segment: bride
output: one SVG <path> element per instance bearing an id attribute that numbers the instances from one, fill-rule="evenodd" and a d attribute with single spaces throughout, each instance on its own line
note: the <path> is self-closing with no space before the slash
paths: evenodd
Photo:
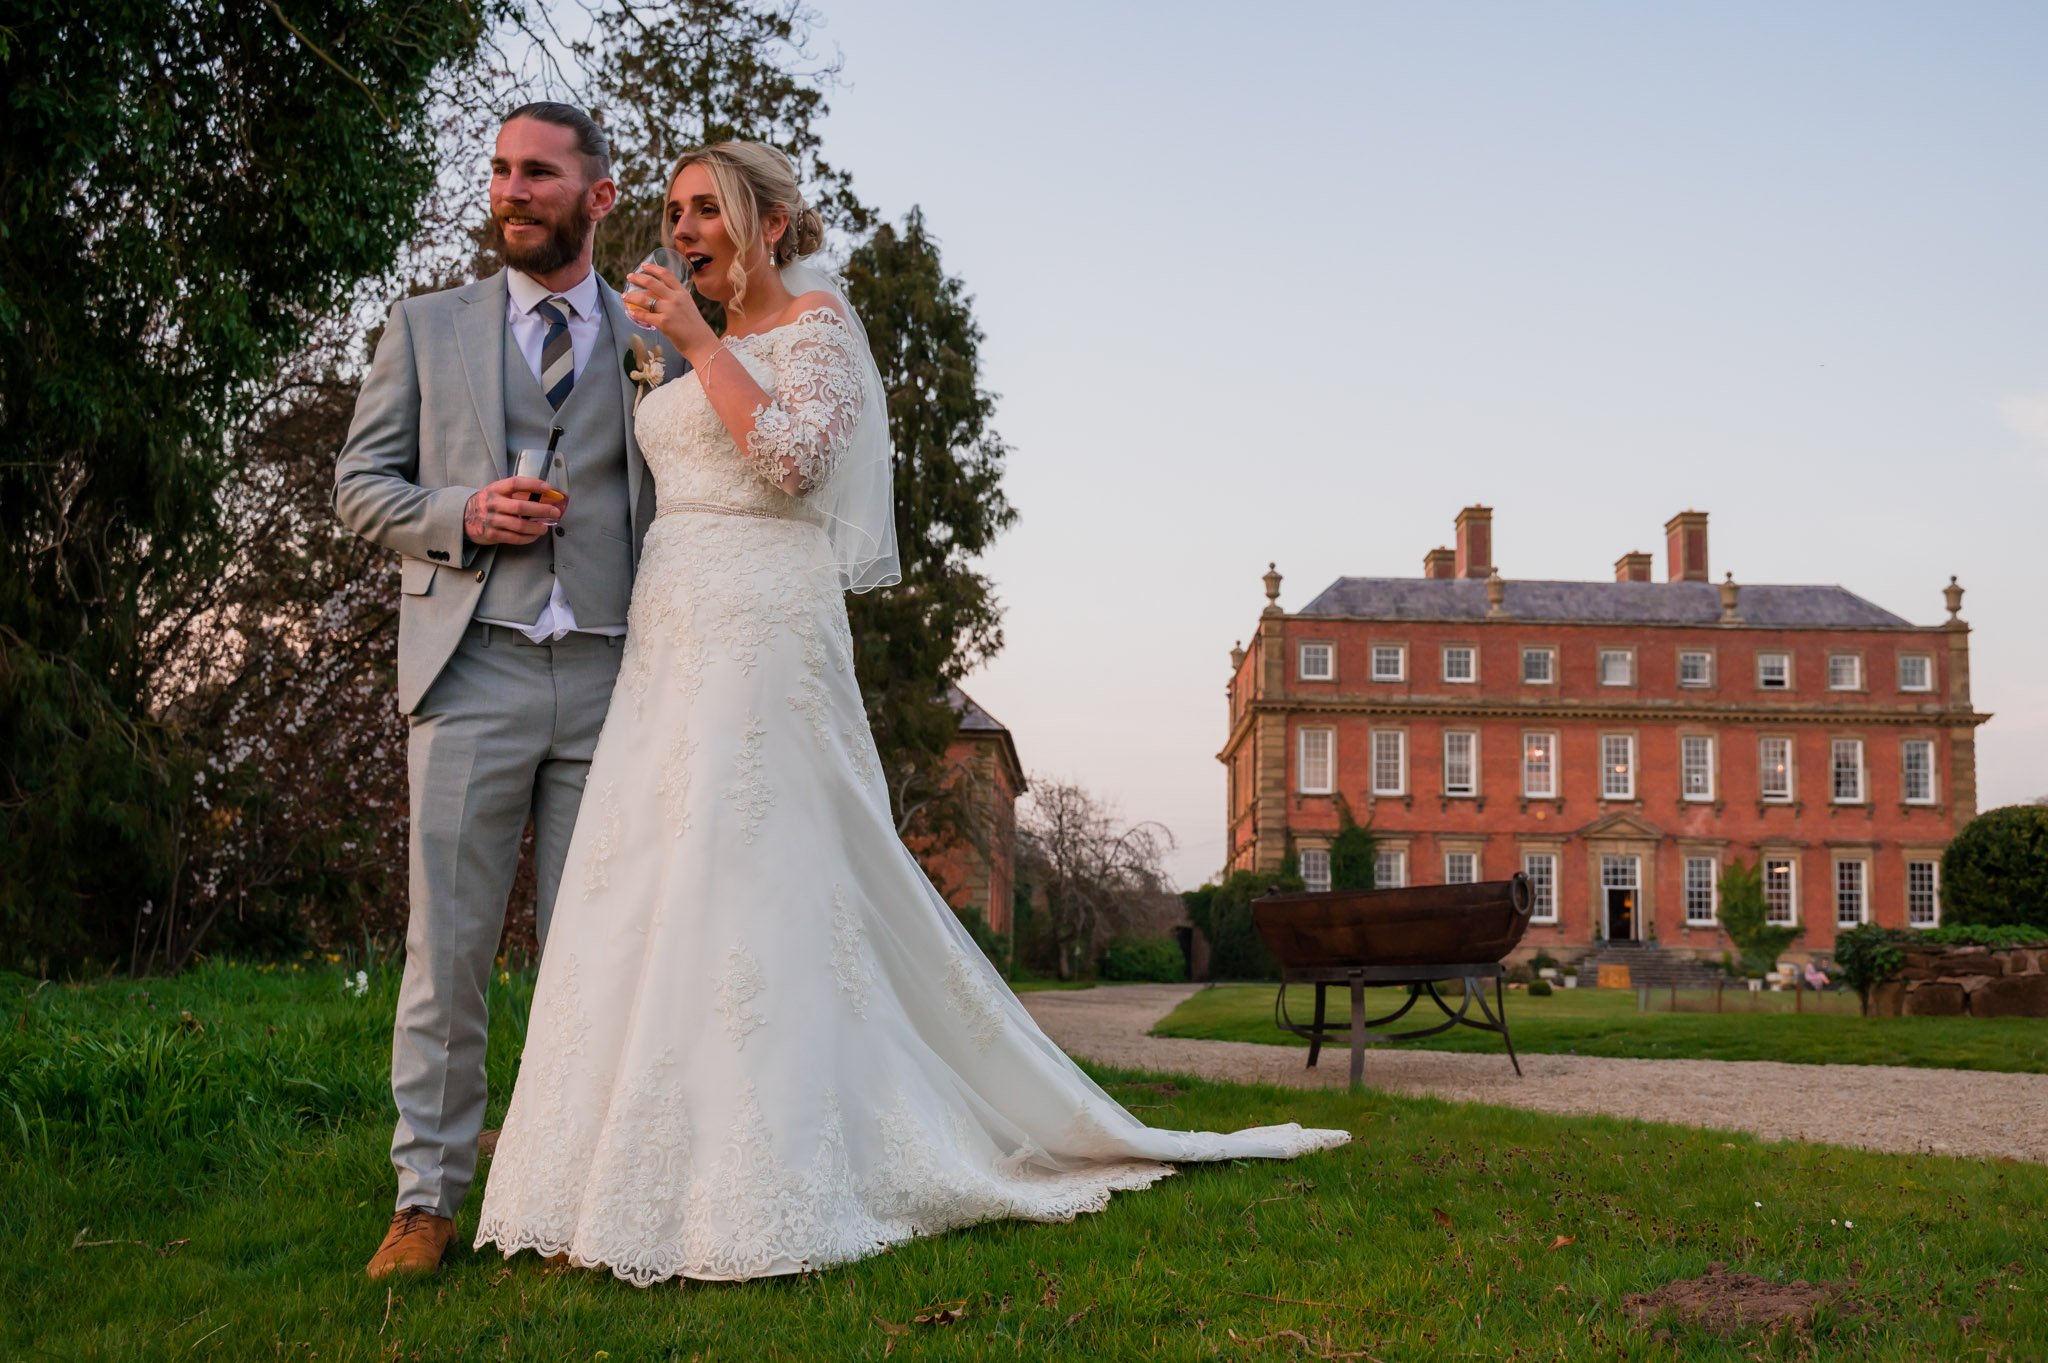
<path id="1" fill-rule="evenodd" d="M 762 144 L 724 143 L 686 153 L 670 183 L 666 222 L 696 291 L 724 305 L 729 329 L 715 336 L 676 275 L 655 267 L 632 275 L 628 306 L 672 340 L 694 369 L 645 396 L 636 427 L 660 495 L 634 589 L 619 686 L 595 754 L 536 991 L 523 1061 L 487 1186 L 477 1241 L 509 1253 L 529 1248 L 644 1285 L 668 1278 L 733 1279 L 807 1271 L 858 1258 L 909 1238 L 996 1218 L 1062 1221 L 1172 1173 L 1169 1162 L 1286 1157 L 1343 1144 L 1349 1133 L 1287 1124 L 1224 1135 L 1151 1130 L 1116 1104 L 1039 1031 L 897 838 L 854 670 L 843 594 L 897 583 L 887 410 L 863 330 L 836 284 L 799 260 L 822 245 L 822 227 L 782 154 Z"/>

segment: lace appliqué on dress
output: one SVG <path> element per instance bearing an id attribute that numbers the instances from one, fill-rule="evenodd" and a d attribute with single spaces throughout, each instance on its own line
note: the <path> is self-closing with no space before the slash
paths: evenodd
<path id="1" fill-rule="evenodd" d="M 723 798 L 733 801 L 740 814 L 743 841 L 751 846 L 773 802 L 775 795 L 763 776 L 762 742 L 768 729 L 759 717 L 749 714 L 744 732 L 744 744 L 734 758 L 735 781 L 722 791 Z"/>
<path id="2" fill-rule="evenodd" d="M 615 786 L 607 782 L 600 792 L 591 825 L 593 833 L 590 843 L 584 878 L 586 899 L 607 888 L 610 882 L 610 862 L 618 843 L 620 816 Z"/>
<path id="3" fill-rule="evenodd" d="M 671 747 L 665 762 L 659 787 L 669 828 L 674 837 L 681 838 L 687 833 L 690 825 L 688 801 L 696 744 L 686 738 L 678 738 Z"/>
<path id="4" fill-rule="evenodd" d="M 771 401 L 756 408 L 745 443 L 748 460 L 764 480 L 779 485 L 794 472 L 799 478 L 798 492 L 811 492 L 827 480 L 851 439 L 863 406 L 865 389 L 847 320 L 829 307 L 808 310 L 787 328 L 793 336 L 782 352 Z"/>
<path id="5" fill-rule="evenodd" d="M 766 982 L 758 963 L 745 948 L 736 945 L 729 951 L 725 967 L 714 984 L 714 998 L 728 1035 L 743 1050 L 746 1037 L 768 1021 L 752 1003 L 766 989 Z"/>
<path id="6" fill-rule="evenodd" d="M 977 1050 L 985 1053 L 1000 1037 L 1007 1023 L 1007 1013 L 996 986 L 991 982 L 986 962 L 970 959 L 964 950 L 956 945 L 951 949 L 947 985 L 948 997 L 954 1011 L 964 1025 Z"/>
<path id="7" fill-rule="evenodd" d="M 873 968 L 868 959 L 865 935 L 860 918 L 848 901 L 844 885 L 837 885 L 834 890 L 833 943 L 831 962 L 837 987 L 848 998 L 851 1009 L 861 1019 L 868 1018 L 869 994 L 874 979 Z"/>

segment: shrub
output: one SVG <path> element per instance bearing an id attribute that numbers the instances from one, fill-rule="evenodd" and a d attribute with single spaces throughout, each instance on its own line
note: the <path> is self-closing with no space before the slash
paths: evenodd
<path id="1" fill-rule="evenodd" d="M 1528 985 L 1527 990 L 1528 995 L 1532 997 L 1547 997 L 1553 995 L 1553 988 L 1547 980 L 1539 978 Z"/>
<path id="2" fill-rule="evenodd" d="M 1258 937 L 1252 921 L 1252 901 L 1271 890 L 1300 891 L 1305 885 L 1293 875 L 1238 871 L 1219 884 L 1206 885 L 1182 895 L 1191 920 L 1209 942 L 1211 950 L 1211 977 L 1218 979 L 1274 980 L 1279 976 L 1278 967 Z"/>
<path id="3" fill-rule="evenodd" d="M 1545 949 L 1539 948 L 1531 959 L 1530 964 L 1531 970 L 1539 972 L 1544 969 L 1553 969 L 1557 967 L 1557 960 Z"/>
<path id="4" fill-rule="evenodd" d="M 1729 863 L 1720 880 L 1720 916 L 1723 929 L 1741 954 L 1744 970 L 1753 977 L 1761 976 L 1773 968 L 1783 950 L 1804 933 L 1801 927 L 1769 925 L 1761 875 L 1755 863 L 1746 864 L 1738 860 Z"/>
<path id="5" fill-rule="evenodd" d="M 1942 860 L 1941 884 L 1945 918 L 1952 924 L 2048 926 L 2048 805 L 1993 808 L 1971 821 L 1952 841 Z"/>
<path id="6" fill-rule="evenodd" d="M 1377 845 L 1368 828 L 1358 825 L 1353 818 L 1348 803 L 1340 794 L 1336 799 L 1340 830 L 1328 848 L 1332 890 L 1370 891 L 1376 888 Z"/>
<path id="7" fill-rule="evenodd" d="M 2048 927 L 2024 925 L 1990 926 L 1974 924 L 1954 924 L 1907 934 L 1914 941 L 1952 945 L 1979 945 L 1996 948 L 2048 945 Z"/>
<path id="8" fill-rule="evenodd" d="M 1177 942 L 1169 937 L 1117 936 L 1107 943 L 1099 955 L 1097 965 L 1098 977 L 1104 981 L 1177 982 L 1187 979 L 1187 961 Z"/>
<path id="9" fill-rule="evenodd" d="M 1863 1014 L 1869 1014 L 1871 988 L 1895 975 L 1903 964 L 1903 945 L 1913 939 L 1909 934 L 1873 925 L 1865 925 L 1837 934 L 1833 956 L 1842 981 L 1857 991 Z"/>

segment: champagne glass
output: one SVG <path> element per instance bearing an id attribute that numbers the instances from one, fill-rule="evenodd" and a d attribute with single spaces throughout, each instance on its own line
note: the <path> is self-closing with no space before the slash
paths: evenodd
<path id="1" fill-rule="evenodd" d="M 565 454 L 559 448 L 521 448 L 515 457 L 514 476 L 537 479 L 549 484 L 549 492 L 527 493 L 529 501 L 545 501 L 560 505 L 566 503 L 568 490 Z M 552 528 L 558 537 L 565 533 L 561 522 L 557 521 Z"/>
<path id="2" fill-rule="evenodd" d="M 635 272 L 644 272 L 649 266 L 657 266 L 667 270 L 688 288 L 691 280 L 691 268 L 679 251 L 665 247 L 658 247 L 648 253 L 636 267 Z M 651 321 L 642 321 L 640 316 L 629 308 L 629 315 L 636 324 L 647 330 L 656 330 Z"/>

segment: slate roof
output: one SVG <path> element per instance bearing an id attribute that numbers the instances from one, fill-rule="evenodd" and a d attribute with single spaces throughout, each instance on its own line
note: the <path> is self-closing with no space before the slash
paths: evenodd
<path id="1" fill-rule="evenodd" d="M 967 734 L 979 733 L 993 735 L 1007 756 L 1016 789 L 1020 794 L 1029 788 L 1011 732 L 956 685 L 949 683 L 947 689 L 947 701 L 958 717 L 958 731 Z"/>
<path id="2" fill-rule="evenodd" d="M 1722 618 L 1718 584 L 1707 582 L 1583 582 L 1504 579 L 1504 610 L 1509 617 L 1526 622 L 1677 625 L 1713 625 Z M 1348 578 L 1337 579 L 1297 614 L 1393 621 L 1483 621 L 1489 617 L 1485 582 L 1476 579 Z M 1742 625 L 1771 628 L 1912 628 L 1912 623 L 1838 586 L 1741 584 L 1736 611 Z"/>
<path id="3" fill-rule="evenodd" d="M 958 728 L 963 731 L 1007 733 L 1008 729 L 957 686 L 949 683 L 947 690 L 947 701 L 958 717 Z"/>

